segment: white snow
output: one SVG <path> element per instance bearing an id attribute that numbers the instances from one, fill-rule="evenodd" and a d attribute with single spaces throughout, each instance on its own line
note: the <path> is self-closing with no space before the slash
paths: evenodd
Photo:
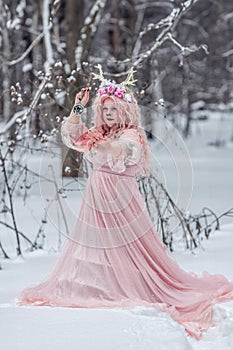
<path id="1" fill-rule="evenodd" d="M 187 335 L 182 326 L 178 324 L 165 313 L 159 312 L 152 308 L 140 307 L 129 309 L 77 309 L 57 307 L 22 307 L 17 307 L 14 303 L 15 296 L 25 287 L 39 282 L 47 277 L 60 253 L 56 250 L 60 238 L 64 243 L 64 236 L 58 237 L 57 228 L 51 221 L 45 227 L 46 232 L 45 249 L 29 253 L 24 253 L 24 257 L 16 257 L 13 248 L 15 244 L 15 235 L 1 225 L 1 241 L 10 253 L 11 261 L 1 259 L 2 270 L 0 272 L 0 311 L 1 325 L 0 329 L 1 349 L 6 350 L 39 350 L 43 349 L 62 350 L 66 349 L 99 350 L 107 349 L 112 350 L 150 350 L 154 349 L 163 350 L 233 350 L 233 301 L 215 306 L 214 311 L 215 326 L 209 329 L 199 341 Z M 194 188 L 189 210 L 194 213 L 200 211 L 203 205 L 207 205 L 219 214 L 233 206 L 232 193 L 233 182 L 232 178 L 233 168 L 231 143 L 227 142 L 224 148 L 214 149 L 206 144 L 215 137 L 216 129 L 223 128 L 226 139 L 230 140 L 231 133 L 230 120 L 216 128 L 217 119 L 210 122 L 198 122 L 191 139 L 186 142 L 191 156 L 194 174 Z M 217 231 L 192 254 L 185 251 L 178 251 L 172 254 L 184 270 L 199 273 L 206 271 L 213 273 L 220 273 L 233 280 L 232 258 L 233 246 L 233 218 L 228 218 L 221 227 L 221 231 Z M 20 228 L 31 237 L 35 237 L 36 228 L 44 214 L 43 204 L 36 190 L 33 186 L 29 203 L 22 207 L 22 197 L 17 198 L 18 208 L 17 215 Z M 166 181 L 170 188 L 171 193 L 176 193 L 175 168 L 169 164 L 168 158 L 164 152 L 156 150 L 159 161 L 163 164 L 166 175 Z M 75 214 L 80 207 L 82 192 L 66 193 L 73 206 L 69 218 L 69 225 L 72 226 Z M 28 164 L 36 168 L 39 164 L 38 159 L 28 159 Z"/>
<path id="2" fill-rule="evenodd" d="M 85 350 L 109 349 L 113 350 L 120 349 L 150 350 L 154 348 L 161 350 L 184 350 L 188 349 L 201 350 L 232 350 L 233 338 L 233 302 L 216 305 L 214 309 L 214 319 L 217 325 L 209 329 L 199 342 L 186 334 L 181 325 L 178 324 L 165 313 L 159 312 L 152 308 L 138 307 L 131 309 L 77 309 L 57 307 L 14 306 L 14 297 L 22 288 L 38 282 L 45 278 L 58 257 L 58 253 L 41 251 L 29 254 L 25 254 L 25 258 L 19 257 L 2 263 L 0 296 L 0 314 L 3 321 L 1 325 L 0 334 L 4 350 L 43 349 L 51 348 L 58 350 L 66 348 L 73 349 L 79 348 Z M 197 273 L 206 270 L 215 273 L 221 273 L 233 280 L 232 260 L 233 242 L 232 236 L 233 230 L 233 225 L 227 225 L 222 231 L 216 232 L 204 246 L 205 251 L 197 250 L 195 255 L 188 252 L 174 254 L 175 258 L 186 271 L 193 271 Z"/>

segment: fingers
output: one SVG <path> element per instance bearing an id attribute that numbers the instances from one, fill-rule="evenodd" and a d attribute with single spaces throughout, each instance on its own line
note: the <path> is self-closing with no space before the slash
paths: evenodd
<path id="1" fill-rule="evenodd" d="M 75 104 L 81 103 L 82 97 L 82 92 L 80 92 L 76 94 L 75 100 Z"/>
<path id="2" fill-rule="evenodd" d="M 83 95 L 82 102 L 81 102 L 84 106 L 88 103 L 89 99 L 89 88 L 82 89 L 85 91 L 83 91 Z"/>
<path id="3" fill-rule="evenodd" d="M 76 94 L 75 100 L 75 104 L 81 103 L 84 106 L 88 103 L 89 99 L 89 88 L 83 88 L 80 92 Z"/>

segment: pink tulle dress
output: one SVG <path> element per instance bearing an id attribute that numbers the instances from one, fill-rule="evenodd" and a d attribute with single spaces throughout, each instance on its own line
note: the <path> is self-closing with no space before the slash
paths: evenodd
<path id="1" fill-rule="evenodd" d="M 70 234 L 70 238 L 65 241 L 62 251 L 53 269 L 47 278 L 41 283 L 25 288 L 16 298 L 16 305 L 58 306 L 76 308 L 129 308 L 137 306 L 151 306 L 166 312 L 184 327 L 189 334 L 197 339 L 201 337 L 202 332 L 208 329 L 212 324 L 212 308 L 215 303 L 227 301 L 233 298 L 233 282 L 229 282 L 223 275 L 213 275 L 205 272 L 200 276 L 186 272 L 180 268 L 158 236 L 153 227 L 135 177 L 139 164 L 141 145 L 139 134 L 136 129 L 127 129 L 111 142 L 116 142 L 122 146 L 122 152 L 118 157 L 114 158 L 107 154 L 94 151 L 87 154 L 88 159 L 93 162 L 93 170 L 87 181 L 82 203 L 75 226 Z M 61 130 L 63 141 L 67 146 L 84 152 L 86 136 L 88 131 L 83 123 L 73 124 L 67 119 L 63 125 Z"/>

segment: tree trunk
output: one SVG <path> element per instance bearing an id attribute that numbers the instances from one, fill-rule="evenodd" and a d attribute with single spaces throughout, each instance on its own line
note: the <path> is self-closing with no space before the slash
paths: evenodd
<path id="1" fill-rule="evenodd" d="M 10 108 L 10 81 L 11 83 L 9 66 L 7 65 L 6 60 L 9 60 L 11 56 L 10 55 L 11 51 L 9 34 L 7 26 L 7 13 L 2 0 L 0 0 L 1 15 L 2 29 L 2 52 L 4 52 L 4 57 L 1 58 L 2 62 L 1 67 L 2 87 L 3 93 L 3 103 L 2 108 L 3 120 L 8 121 L 10 117 L 11 113 Z"/>
<path id="2" fill-rule="evenodd" d="M 66 14 L 65 18 L 66 24 L 65 28 L 66 46 L 67 47 L 66 52 L 66 56 L 67 60 L 71 67 L 71 69 L 74 69 L 76 65 L 75 60 L 75 48 L 76 50 L 78 40 L 80 36 L 80 30 L 84 21 L 84 1 L 82 0 L 70 0 L 65 2 L 65 14 Z"/>
<path id="3" fill-rule="evenodd" d="M 71 69 L 73 69 L 76 67 L 75 52 L 77 45 L 78 40 L 80 37 L 80 30 L 83 24 L 84 20 L 84 0 L 70 0 L 65 3 L 65 8 L 64 10 L 66 14 L 65 18 L 66 24 L 65 28 L 66 46 L 66 57 Z M 81 163 L 82 157 L 77 151 L 70 149 L 67 151 L 64 145 L 62 151 L 62 155 L 64 160 L 63 165 L 63 175 L 67 176 L 68 175 L 74 177 L 83 177 L 83 171 Z M 66 100 L 66 105 L 68 109 L 72 109 L 72 103 L 70 106 L 68 97 Z M 70 174 L 65 173 L 64 170 L 68 166 L 71 170 Z M 82 82 L 78 81 L 77 84 L 81 89 L 82 85 Z"/>

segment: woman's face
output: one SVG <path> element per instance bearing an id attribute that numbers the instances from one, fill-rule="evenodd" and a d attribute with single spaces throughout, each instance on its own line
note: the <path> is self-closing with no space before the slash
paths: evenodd
<path id="1" fill-rule="evenodd" d="M 104 123 L 105 123 L 110 127 L 119 122 L 119 112 L 116 105 L 111 98 L 108 98 L 104 101 L 103 106 L 103 117 Z"/>

